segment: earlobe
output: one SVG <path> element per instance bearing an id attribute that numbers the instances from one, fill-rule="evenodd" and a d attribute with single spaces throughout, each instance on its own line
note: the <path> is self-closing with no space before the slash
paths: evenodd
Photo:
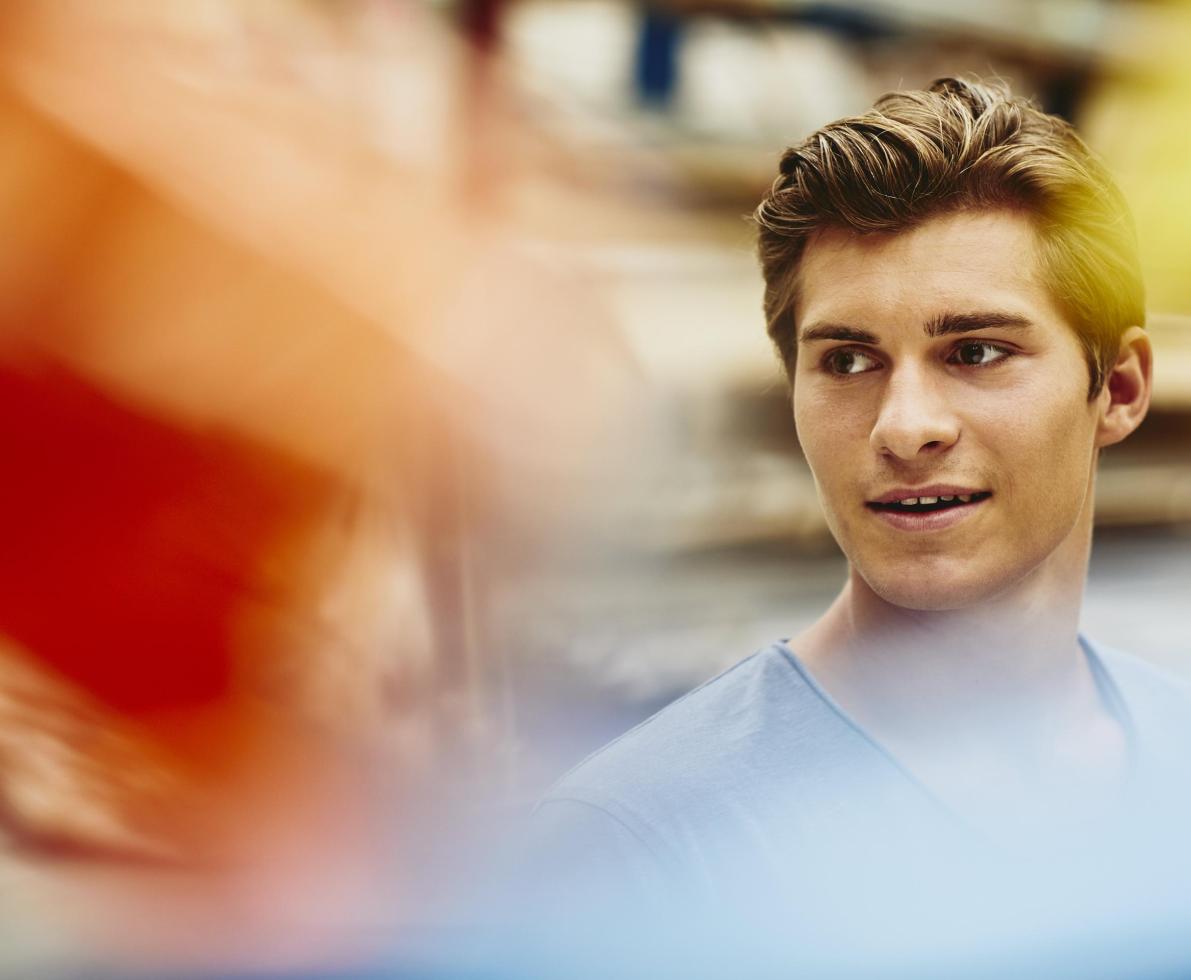
<path id="1" fill-rule="evenodd" d="M 1118 355 L 1105 380 L 1105 391 L 1101 393 L 1101 415 L 1097 430 L 1096 446 L 1103 447 L 1118 443 L 1130 434 L 1140 425 L 1149 408 L 1152 384 L 1152 352 L 1149 337 L 1141 327 L 1131 326 L 1121 336 Z"/>

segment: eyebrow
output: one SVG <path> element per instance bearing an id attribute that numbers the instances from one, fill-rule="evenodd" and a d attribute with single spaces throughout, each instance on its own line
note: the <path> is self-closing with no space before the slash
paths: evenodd
<path id="1" fill-rule="evenodd" d="M 945 313 L 934 318 L 926 324 L 924 329 L 927 337 L 934 337 L 972 332 L 990 328 L 1026 328 L 1032 325 L 1032 321 L 1023 315 L 1003 312 L 990 311 L 990 312 L 956 313 Z"/>
<path id="2" fill-rule="evenodd" d="M 872 333 L 842 324 L 830 323 L 822 323 L 804 329 L 799 333 L 798 342 L 803 343 L 814 341 L 831 340 L 848 341 L 875 345 L 879 344 L 879 339 Z"/>
<path id="3" fill-rule="evenodd" d="M 929 337 L 968 333 L 991 328 L 1026 328 L 1032 325 L 1032 320 L 1019 314 L 994 311 L 965 313 L 949 312 L 938 315 L 925 324 L 924 333 Z M 827 322 L 804 328 L 798 335 L 798 343 L 831 340 L 877 345 L 880 341 L 876 334 L 845 324 Z"/>

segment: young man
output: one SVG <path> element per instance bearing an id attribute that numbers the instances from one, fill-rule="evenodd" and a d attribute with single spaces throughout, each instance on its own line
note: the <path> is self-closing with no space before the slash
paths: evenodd
<path id="1" fill-rule="evenodd" d="M 1100 881 L 1097 862 L 1126 869 L 1140 892 L 1172 854 L 1153 842 L 1178 838 L 1191 703 L 1180 687 L 1129 656 L 1097 648 L 1077 632 L 1090 545 L 1097 455 L 1139 426 L 1150 402 L 1151 357 L 1131 223 L 1121 194 L 1069 125 L 992 86 L 943 78 L 927 91 L 889 94 L 863 115 L 831 124 L 785 153 L 776 182 L 757 210 L 768 328 L 789 373 L 796 428 L 831 530 L 849 560 L 849 577 L 834 605 L 805 633 L 758 652 L 583 762 L 549 793 L 534 815 L 545 861 L 584 882 L 571 893 L 595 906 L 632 899 L 635 911 L 716 910 L 700 923 L 747 922 L 806 951 L 811 934 L 821 968 L 858 940 L 917 951 L 962 934 L 969 950 L 1021 925 L 1060 937 L 1079 922 L 1104 920 L 1126 885 Z M 1174 898 L 1162 891 L 1130 935 L 1162 919 Z"/>

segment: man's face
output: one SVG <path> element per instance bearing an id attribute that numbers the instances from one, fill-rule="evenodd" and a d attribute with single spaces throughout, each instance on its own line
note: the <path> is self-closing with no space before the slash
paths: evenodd
<path id="1" fill-rule="evenodd" d="M 800 333 L 793 395 L 796 426 L 832 531 L 856 571 L 876 594 L 895 605 L 916 609 L 952 609 L 990 598 L 1084 551 L 1090 516 L 1097 422 L 1105 398 L 1087 400 L 1088 372 L 1079 341 L 1054 304 L 1040 276 L 1034 231 L 1028 218 L 1005 210 L 942 215 L 904 233 L 866 237 L 831 228 L 815 234 L 803 255 L 796 322 Z"/>

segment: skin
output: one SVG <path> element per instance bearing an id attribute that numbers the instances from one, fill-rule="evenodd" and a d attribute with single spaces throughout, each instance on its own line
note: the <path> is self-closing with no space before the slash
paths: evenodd
<path id="1" fill-rule="evenodd" d="M 1054 302 L 1040 272 L 1034 227 L 1023 213 L 996 211 L 938 216 L 907 232 L 864 236 L 838 229 L 821 230 L 809 242 L 799 269 L 799 347 L 793 387 L 794 421 L 830 527 L 849 560 L 849 581 L 827 614 L 791 644 L 837 702 L 941 794 L 979 808 L 979 787 L 963 785 L 963 772 L 998 771 L 1019 786 L 1111 783 L 1124 758 L 1124 736 L 1099 695 L 1076 637 L 1091 534 L 1098 450 L 1124 438 L 1142 421 L 1149 403 L 1151 352 L 1145 333 L 1133 326 L 1123 334 L 1120 354 L 1100 395 L 1087 398 L 1088 369 L 1074 330 Z M 957 485 L 992 493 L 950 527 L 928 531 L 894 528 L 866 504 L 891 490 L 939 483 Z M 929 327 L 957 314 L 972 315 L 961 332 L 932 337 Z"/>

